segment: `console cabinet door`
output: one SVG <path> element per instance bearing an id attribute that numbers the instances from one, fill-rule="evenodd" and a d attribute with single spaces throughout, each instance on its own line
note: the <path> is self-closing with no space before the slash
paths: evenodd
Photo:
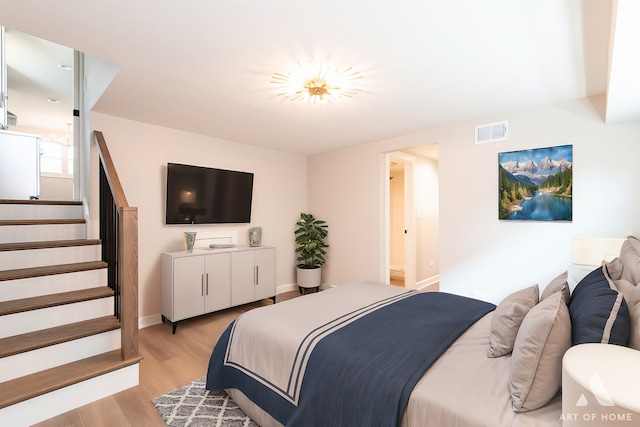
<path id="1" fill-rule="evenodd" d="M 271 249 L 256 250 L 255 253 L 256 283 L 255 288 L 254 300 L 258 300 L 272 297 L 276 295 L 275 276 L 275 249 L 269 248 Z"/>
<path id="2" fill-rule="evenodd" d="M 222 253 L 220 254 L 205 255 L 205 312 L 209 312 L 224 309 L 231 306 L 231 253 Z"/>
<path id="3" fill-rule="evenodd" d="M 235 306 L 255 301 L 254 295 L 255 291 L 254 251 L 248 250 L 244 251 L 235 252 L 231 254 L 231 304 Z"/>
<path id="4" fill-rule="evenodd" d="M 161 259 L 161 311 L 163 316 L 174 322 L 231 307 L 273 297 L 276 293 L 275 278 L 275 248 L 264 247 L 259 249 L 242 249 L 212 253 L 197 253 L 187 254 L 183 252 L 163 253 Z"/>
<path id="5" fill-rule="evenodd" d="M 173 284 L 174 288 L 173 297 L 173 316 L 172 321 L 176 321 L 204 314 L 204 256 L 188 256 L 186 257 L 177 257 L 173 259 Z"/>

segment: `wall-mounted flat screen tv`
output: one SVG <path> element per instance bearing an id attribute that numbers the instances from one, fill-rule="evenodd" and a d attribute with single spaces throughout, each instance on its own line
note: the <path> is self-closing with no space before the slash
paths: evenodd
<path id="1" fill-rule="evenodd" d="M 166 224 L 204 224 L 249 223 L 251 218 L 253 182 L 254 177 L 253 173 L 171 163 L 167 163 L 166 217 Z"/>

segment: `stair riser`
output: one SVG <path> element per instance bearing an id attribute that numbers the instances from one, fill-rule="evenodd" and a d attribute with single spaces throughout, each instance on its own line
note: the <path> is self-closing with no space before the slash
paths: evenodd
<path id="1" fill-rule="evenodd" d="M 139 365 L 135 364 L 83 382 L 4 408 L 0 410 L 0 425 L 16 427 L 26 427 L 56 416 L 119 392 L 138 385 L 139 377 Z"/>
<path id="2" fill-rule="evenodd" d="M 25 333 L 95 318 L 104 316 L 113 315 L 114 309 L 114 297 L 100 299 L 70 304 L 14 314 L 0 317 L 0 338 L 4 338 Z"/>
<path id="3" fill-rule="evenodd" d="M 107 286 L 107 268 L 102 269 L 82 271 L 78 272 L 13 280 L 0 282 L 0 301 L 8 301 L 45 295 L 85 289 L 103 286 Z"/>
<path id="4" fill-rule="evenodd" d="M 81 382 L 0 409 L 0 426 L 29 426 L 138 385 L 139 377 L 139 363 L 118 369 L 122 364 L 119 358 L 122 332 L 118 329 L 5 357 L 0 358 L 0 386 L 6 385 L 3 395 L 4 403 L 31 392 L 35 395 L 48 388 L 38 387 L 52 379 L 62 385 L 75 381 Z M 0 339 L 107 316 L 113 319 L 114 296 L 88 301 L 0 316 Z M 21 279 L 0 281 L 0 301 L 17 300 L 48 295 L 103 286 L 107 285 L 107 269 L 90 270 Z M 6 251 L 0 252 L 0 271 L 96 261 L 101 259 L 101 245 L 84 245 L 71 247 Z M 0 244 L 87 239 L 87 227 L 85 223 L 71 224 L 0 225 Z M 0 221 L 23 220 L 71 220 L 84 218 L 85 211 L 82 205 L 14 204 L 0 204 Z M 96 375 L 112 367 L 117 370 L 83 381 L 86 367 L 97 367 Z M 103 263 L 94 263 L 86 268 L 99 267 Z M 114 327 L 108 319 L 98 319 Z M 86 325 L 73 325 L 76 331 Z M 28 375 L 34 375 L 45 380 L 33 379 Z M 52 272 L 55 270 L 44 268 L 41 272 Z M 19 337 L 23 342 L 32 337 Z M 9 278 L 12 274 L 5 274 L 2 278 Z"/>
<path id="5" fill-rule="evenodd" d="M 33 219 L 83 219 L 83 207 L 76 205 L 32 205 L 10 204 L 0 204 L 0 220 Z"/>
<path id="6" fill-rule="evenodd" d="M 6 381 L 76 361 L 120 348 L 121 342 L 121 334 L 119 329 L 64 343 L 59 344 L 4 358 L 0 358 L 0 382 Z"/>
<path id="7" fill-rule="evenodd" d="M 6 251 L 0 252 L 0 270 L 7 270 L 64 264 L 81 262 L 98 261 L 101 259 L 101 245 L 92 245 L 90 246 L 83 246 L 37 249 L 14 251 Z"/>
<path id="8" fill-rule="evenodd" d="M 0 243 L 14 243 L 44 241 L 69 240 L 82 239 L 86 238 L 86 226 L 83 224 L 47 224 L 45 225 L 22 225 L 0 226 Z"/>

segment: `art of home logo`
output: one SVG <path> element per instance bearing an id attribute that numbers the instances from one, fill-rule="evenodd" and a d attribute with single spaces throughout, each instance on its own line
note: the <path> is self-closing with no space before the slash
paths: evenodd
<path id="1" fill-rule="evenodd" d="M 588 422 L 593 422 L 595 426 L 602 422 L 613 423 L 623 425 L 634 425 L 633 414 L 621 412 L 615 409 L 615 405 L 609 393 L 596 372 L 594 372 L 589 383 L 589 390 L 595 399 L 595 402 L 588 400 L 584 393 L 581 393 L 575 405 L 575 412 L 564 412 L 570 408 L 563 408 L 563 412 L 560 419 L 561 421 Z"/>

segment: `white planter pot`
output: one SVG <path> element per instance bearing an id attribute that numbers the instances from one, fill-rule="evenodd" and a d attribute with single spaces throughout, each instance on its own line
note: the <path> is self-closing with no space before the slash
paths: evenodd
<path id="1" fill-rule="evenodd" d="M 309 269 L 297 268 L 297 282 L 298 286 L 305 288 L 316 288 L 320 286 L 321 282 L 321 268 Z"/>

